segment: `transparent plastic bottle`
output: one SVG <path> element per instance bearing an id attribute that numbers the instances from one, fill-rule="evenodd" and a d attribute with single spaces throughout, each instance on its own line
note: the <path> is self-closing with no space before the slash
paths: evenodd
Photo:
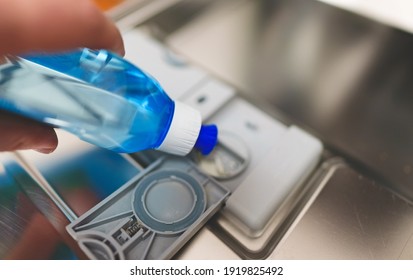
<path id="1" fill-rule="evenodd" d="M 186 155 L 195 147 L 207 155 L 217 143 L 217 129 L 215 125 L 203 126 L 199 112 L 182 103 L 171 100 L 156 80 L 140 69 L 119 56 L 104 50 L 96 51 L 88 49 L 81 49 L 73 52 L 42 55 L 38 54 L 12 59 L 8 64 L 0 65 L 0 107 L 11 111 L 66 130 L 91 143 L 117 152 L 130 153 L 148 149 L 156 149 L 178 155 Z"/>

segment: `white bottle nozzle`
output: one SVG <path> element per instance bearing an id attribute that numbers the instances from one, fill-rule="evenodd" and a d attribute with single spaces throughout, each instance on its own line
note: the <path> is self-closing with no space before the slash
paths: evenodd
<path id="1" fill-rule="evenodd" d="M 198 138 L 200 131 L 202 123 L 201 115 L 198 111 L 179 101 L 175 101 L 175 106 L 174 113 L 169 130 L 166 135 L 164 140 L 158 148 L 158 150 L 172 154 L 183 156 L 187 155 L 193 148 Z"/>

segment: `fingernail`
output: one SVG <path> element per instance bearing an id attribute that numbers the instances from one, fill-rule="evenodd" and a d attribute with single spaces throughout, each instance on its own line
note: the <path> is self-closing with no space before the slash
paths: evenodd
<path id="1" fill-rule="evenodd" d="M 54 151 L 54 148 L 40 148 L 36 149 L 33 149 L 36 151 L 40 153 L 47 154 L 49 154 Z"/>

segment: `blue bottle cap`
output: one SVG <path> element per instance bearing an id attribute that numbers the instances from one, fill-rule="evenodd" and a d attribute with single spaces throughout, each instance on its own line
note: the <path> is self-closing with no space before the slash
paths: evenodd
<path id="1" fill-rule="evenodd" d="M 218 129 L 216 125 L 212 124 L 213 125 L 202 125 L 199 134 L 198 138 L 194 146 L 197 149 L 204 155 L 208 155 L 214 149 L 217 144 L 218 140 Z"/>

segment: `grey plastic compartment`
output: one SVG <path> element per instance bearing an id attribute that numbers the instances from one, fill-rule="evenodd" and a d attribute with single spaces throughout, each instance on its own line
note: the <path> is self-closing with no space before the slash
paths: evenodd
<path id="1" fill-rule="evenodd" d="M 92 259 L 169 259 L 205 224 L 207 220 L 221 208 L 229 195 L 229 191 L 216 182 L 199 171 L 195 164 L 186 158 L 164 157 L 155 162 L 112 194 L 69 225 L 66 228 L 88 257 Z"/>

